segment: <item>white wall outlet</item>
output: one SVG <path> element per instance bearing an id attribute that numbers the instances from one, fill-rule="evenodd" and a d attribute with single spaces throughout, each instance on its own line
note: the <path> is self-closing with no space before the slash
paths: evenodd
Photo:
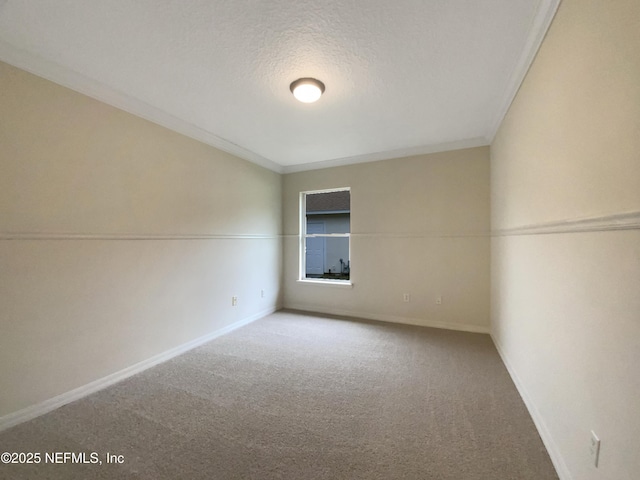
<path id="1" fill-rule="evenodd" d="M 441 305 L 442 303 L 442 296 L 438 296 L 436 299 L 435 303 L 438 305 Z"/>
<path id="2" fill-rule="evenodd" d="M 261 298 L 264 298 L 265 294 L 264 289 L 262 289 L 261 292 Z"/>
<path id="3" fill-rule="evenodd" d="M 593 430 L 591 432 L 590 445 L 590 456 L 595 467 L 598 467 L 600 447 L 600 440 Z"/>
<path id="4" fill-rule="evenodd" d="M 237 296 L 233 296 L 232 299 L 232 306 L 237 306 L 238 302 L 238 298 Z"/>
<path id="5" fill-rule="evenodd" d="M 406 302 L 410 302 L 410 294 L 408 293 L 404 293 L 403 296 L 403 301 Z"/>

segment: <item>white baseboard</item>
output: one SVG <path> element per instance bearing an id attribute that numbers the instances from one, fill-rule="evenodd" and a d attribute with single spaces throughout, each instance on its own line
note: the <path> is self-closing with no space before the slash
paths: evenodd
<path id="1" fill-rule="evenodd" d="M 491 337 L 496 348 L 531 416 L 541 438 L 547 450 L 558 475 L 560 480 L 574 480 L 542 416 L 532 400 L 523 383 L 518 376 L 500 344 L 492 334 Z"/>
<path id="2" fill-rule="evenodd" d="M 424 319 L 389 315 L 358 311 L 353 311 L 316 305 L 298 304 L 288 304 L 283 308 L 313 313 L 318 313 L 374 320 L 386 322 L 420 326 L 444 329 L 489 334 L 490 332 L 490 327 L 469 324 L 451 323 L 432 321 Z"/>
<path id="3" fill-rule="evenodd" d="M 261 318 L 278 310 L 277 306 L 262 311 L 229 325 L 159 354 L 119 371 L 57 396 L 46 400 L 40 403 L 0 417 L 0 432 L 19 424 L 30 420 L 54 410 L 62 406 L 87 396 L 177 356 Z"/>

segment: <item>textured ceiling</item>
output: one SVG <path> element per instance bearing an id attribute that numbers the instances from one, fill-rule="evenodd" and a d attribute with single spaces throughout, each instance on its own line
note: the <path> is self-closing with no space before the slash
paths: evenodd
<path id="1" fill-rule="evenodd" d="M 13 64 L 275 170 L 284 171 L 370 160 L 489 143 L 534 55 L 560 0 L 330 0 L 0 0 L 0 59 Z M 326 84 L 326 92 L 316 104 L 297 103 L 288 88 L 293 79 L 312 76 Z"/>

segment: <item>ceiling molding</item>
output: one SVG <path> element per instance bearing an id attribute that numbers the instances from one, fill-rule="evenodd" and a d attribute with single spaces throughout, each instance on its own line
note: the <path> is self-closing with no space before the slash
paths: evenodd
<path id="1" fill-rule="evenodd" d="M 509 79 L 501 105 L 491 125 L 487 135 L 489 143 L 493 143 L 494 138 L 508 111 L 536 56 L 562 0 L 542 0 L 537 11 L 532 23 L 527 40 L 516 65 Z"/>
<path id="2" fill-rule="evenodd" d="M 488 140 L 482 136 L 474 138 L 451 142 L 407 148 L 366 154 L 323 161 L 301 164 L 284 166 L 283 171 L 284 174 L 328 168 L 363 163 L 428 154 L 490 145 Z"/>
<path id="3" fill-rule="evenodd" d="M 97 81 L 34 54 L 23 51 L 4 41 L 0 40 L 0 60 L 38 76 L 144 119 L 243 159 L 278 173 L 284 172 L 282 166 L 257 154 L 148 104 L 113 89 Z"/>

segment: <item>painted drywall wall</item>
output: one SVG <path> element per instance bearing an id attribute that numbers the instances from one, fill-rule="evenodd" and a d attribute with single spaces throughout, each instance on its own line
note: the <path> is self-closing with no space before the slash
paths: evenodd
<path id="1" fill-rule="evenodd" d="M 281 256 L 281 177 L 277 174 L 5 64 L 0 66 L 0 417 L 59 395 L 244 319 L 275 309 L 280 301 Z M 238 306 L 231 307 L 231 296 L 239 296 Z"/>
<path id="2" fill-rule="evenodd" d="M 430 325 L 487 332 L 489 323 L 489 185 L 489 155 L 488 146 L 469 149 L 311 171 L 286 174 L 283 180 L 284 258 L 284 303 L 286 307 L 422 325 Z M 299 262 L 299 192 L 351 186 L 351 272 L 352 288 L 337 287 L 298 282 Z M 403 293 L 410 293 L 410 302 L 403 302 Z M 435 304 L 437 297 L 442 297 L 442 305 Z"/>
<path id="3" fill-rule="evenodd" d="M 640 29 L 640 3 L 636 1 L 564 0 L 533 64 L 491 147 L 492 226 L 496 235 L 492 243 L 492 333 L 536 421 L 562 479 L 587 480 L 603 479 L 628 480 L 640 478 L 640 373 L 640 163 Z M 591 429 L 601 438 L 600 463 L 596 469 L 589 455 Z"/>

